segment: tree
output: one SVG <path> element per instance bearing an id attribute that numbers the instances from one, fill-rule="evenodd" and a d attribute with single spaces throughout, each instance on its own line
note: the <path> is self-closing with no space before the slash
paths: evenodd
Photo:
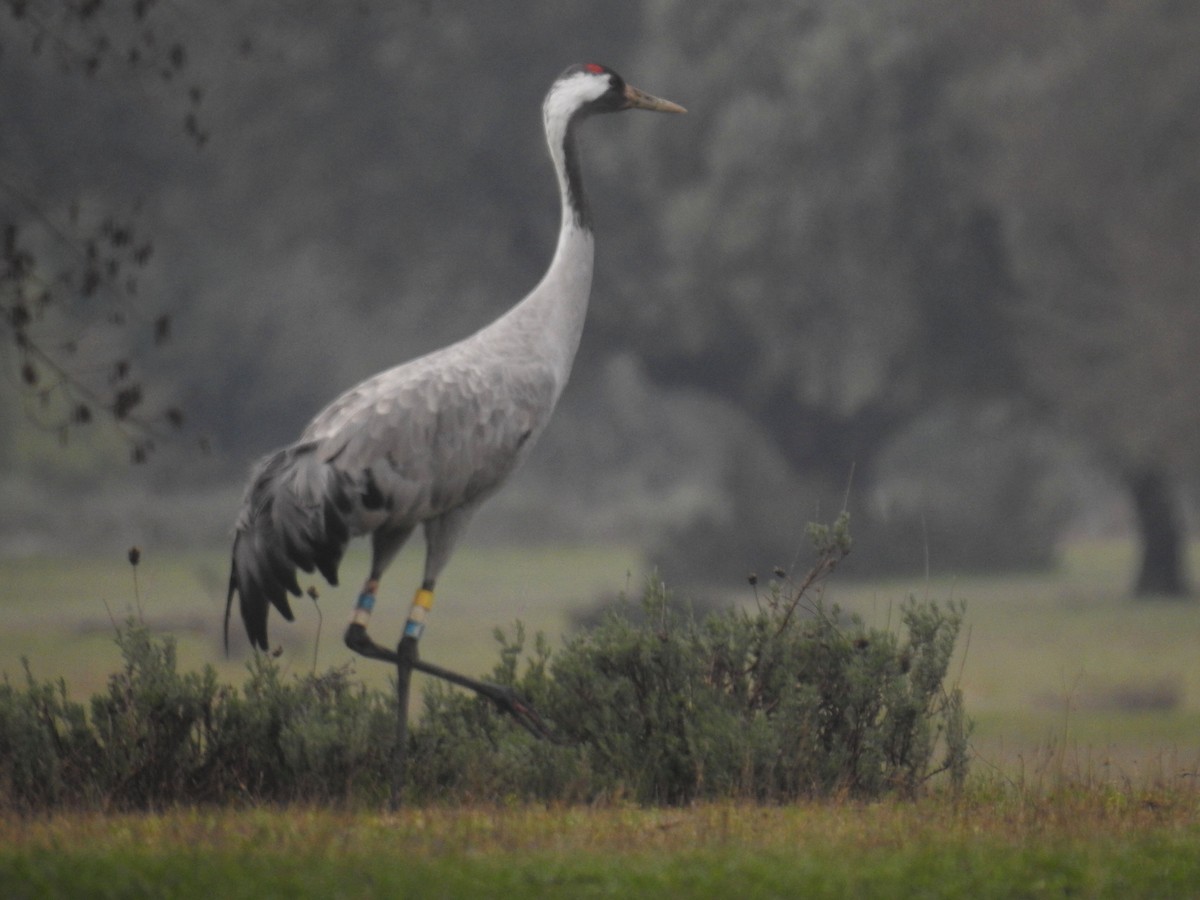
<path id="1" fill-rule="evenodd" d="M 188 427 L 212 435 L 216 453 L 203 460 L 160 452 L 153 467 L 130 473 L 113 464 L 112 430 L 98 430 L 63 453 L 37 453 L 50 439 L 40 434 L 0 435 L 0 454 L 9 464 L 0 494 L 14 484 L 34 511 L 47 506 L 28 469 L 61 483 L 62 460 L 87 455 L 88 475 L 70 486 L 103 505 L 120 479 L 173 495 L 181 480 L 216 509 L 218 491 L 236 491 L 250 456 L 297 433 L 312 410 L 369 373 L 454 339 L 486 322 L 533 285 L 553 250 L 558 206 L 540 127 L 539 105 L 549 82 L 569 62 L 594 56 L 631 72 L 625 48 L 634 46 L 638 20 L 582 1 L 531 6 L 518 17 L 506 8 L 464 3 L 349 4 L 232 2 L 201 10 L 186 2 L 169 7 L 184 14 L 187 81 L 203 85 L 203 123 L 215 136 L 199 154 L 162 128 L 181 78 L 160 86 L 114 66 L 89 79 L 72 72 L 44 89 L 35 77 L 56 67 L 7 49 L 0 62 L 30 73 L 31 94 L 0 73 L 1 142 L 9 143 L 13 108 L 37 127 L 13 131 L 38 137 L 49 178 L 23 182 L 27 193 L 63 222 L 75 196 L 87 216 L 144 197 L 138 231 L 153 236 L 154 254 L 140 274 L 137 307 L 170 313 L 170 351 L 135 355 L 146 396 L 133 414 L 150 408 L 155 393 L 187 412 Z M 606 136 L 597 128 L 588 170 L 599 175 Z M 7 502 L 9 532 L 20 534 L 30 516 Z M 133 326 L 111 329 L 119 347 L 137 349 Z M 0 402 L 12 409 L 10 384 L 0 380 Z M 24 173 L 2 148 L 5 169 Z M 124 12 L 126 5 L 110 0 L 104 8 Z M 97 301 L 95 321 L 107 321 Z"/>
<path id="2" fill-rule="evenodd" d="M 658 215 L 664 242 L 653 299 L 633 290 L 608 323 L 637 340 L 650 375 L 661 384 L 699 386 L 736 404 L 769 431 L 780 451 L 827 509 L 850 493 L 860 543 L 882 560 L 887 546 L 870 502 L 877 460 L 895 438 L 919 418 L 984 398 L 1011 397 L 1019 382 L 1003 311 L 1012 290 L 998 217 L 971 183 L 980 150 L 955 98 L 960 79 L 998 57 L 980 23 L 989 16 L 976 5 L 947 2 L 851 4 L 812 0 L 801 3 L 760 4 L 750 16 L 742 3 L 661 3 L 649 29 L 675 37 L 643 60 L 652 75 L 686 68 L 697 108 L 697 119 L 675 135 L 653 135 L 646 180 L 668 184 L 671 194 Z M 1027 524 L 1010 532 L 1037 535 L 1027 550 L 1047 554 L 1046 530 Z M 975 511 L 975 527 L 996 530 Z"/>
<path id="3" fill-rule="evenodd" d="M 1021 290 L 1014 298 L 1011 322 L 1026 390 L 1047 412 L 1083 436 L 1127 485 L 1142 545 L 1142 559 L 1134 586 L 1138 595 L 1183 595 L 1187 590 L 1178 484 L 1193 471 L 1200 448 L 1200 423 L 1193 411 L 1200 389 L 1200 313 L 1194 289 L 1200 278 L 1200 105 L 1200 9 L 1190 4 L 1108 0 L 1091 4 L 1035 4 L 1027 10 L 1025 41 L 1008 66 L 991 72 L 975 94 L 979 126 L 986 129 L 993 159 L 986 187 L 1003 220 L 1006 243 Z"/>
<path id="4" fill-rule="evenodd" d="M 705 122 L 689 135 L 653 135 L 669 147 L 645 155 L 675 167 L 650 174 L 672 186 L 675 201 L 664 213 L 663 283 L 655 301 L 632 306 L 649 340 L 643 352 L 656 379 L 702 385 L 753 412 L 797 468 L 843 488 L 853 460 L 857 485 L 870 484 L 876 461 L 906 426 L 954 402 L 969 410 L 998 398 L 1084 438 L 1128 486 L 1145 553 L 1136 584 L 1139 594 L 1183 591 L 1181 515 L 1175 485 L 1195 466 L 1196 310 L 1188 289 L 1197 279 L 1197 12 L 1179 3 L 967 4 L 956 3 L 842 4 L 815 2 L 761 7 L 750 17 L 739 4 L 661 5 L 655 27 L 679 36 L 677 56 L 656 51 L 649 61 L 668 71 L 688 59 L 706 109 Z"/>
<path id="5" fill-rule="evenodd" d="M 85 200 L 99 185 L 87 178 L 66 185 L 59 174 L 42 171 L 33 128 L 11 128 L 0 164 L 0 346 L 18 377 L 27 417 L 62 436 L 106 416 L 128 440 L 134 460 L 144 460 L 162 429 L 181 427 L 184 414 L 175 405 L 147 412 L 149 389 L 139 363 L 148 348 L 166 344 L 172 333 L 170 313 L 149 311 L 137 296 L 140 276 L 153 257 L 154 243 L 139 219 L 137 198 L 103 196 Z M 203 89 L 187 81 L 188 53 L 180 34 L 177 9 L 150 0 L 67 2 L 60 0 L 8 0 L 0 5 L 0 60 L 4 62 L 6 87 L 34 99 L 40 90 L 35 70 L 87 81 L 96 88 L 108 78 L 164 85 L 166 93 L 184 109 L 179 126 L 188 140 L 201 147 L 208 138 L 198 115 Z"/>

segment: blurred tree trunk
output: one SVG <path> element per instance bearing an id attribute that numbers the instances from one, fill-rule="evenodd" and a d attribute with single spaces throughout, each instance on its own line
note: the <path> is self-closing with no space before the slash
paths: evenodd
<path id="1" fill-rule="evenodd" d="M 1183 532 L 1172 493 L 1171 480 L 1161 467 L 1147 467 L 1129 472 L 1126 479 L 1132 494 L 1142 546 L 1142 559 L 1134 591 L 1138 597 L 1157 596 L 1183 597 L 1189 593 L 1184 569 L 1183 548 Z"/>

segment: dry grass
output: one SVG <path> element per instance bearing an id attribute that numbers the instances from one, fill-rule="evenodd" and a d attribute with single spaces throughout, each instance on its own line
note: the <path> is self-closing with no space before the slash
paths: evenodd
<path id="1" fill-rule="evenodd" d="M 101 852 L 140 850 L 150 854 L 168 854 L 184 848 L 222 852 L 247 850 L 294 855 L 314 852 L 402 853 L 421 857 L 470 854 L 544 853 L 637 855 L 735 848 L 764 852 L 833 849 L 850 852 L 980 838 L 1015 844 L 1042 838 L 1058 841 L 1117 839 L 1158 829 L 1193 832 L 1200 845 L 1200 794 L 1194 781 L 1151 782 L 1141 786 L 1064 779 L 1039 787 L 978 778 L 962 797 L 935 792 L 915 801 L 890 800 L 866 803 L 842 799 L 784 806 L 720 803 L 681 808 L 645 808 L 621 804 L 548 808 L 525 804 L 464 807 L 425 807 L 378 813 L 305 808 L 239 810 L 190 808 L 149 815 L 56 814 L 39 819 L 0 817 L 0 844 L 10 849 L 82 847 Z"/>

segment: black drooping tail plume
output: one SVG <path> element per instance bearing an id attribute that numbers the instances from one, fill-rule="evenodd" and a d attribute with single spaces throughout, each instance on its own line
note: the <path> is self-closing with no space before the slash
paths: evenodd
<path id="1" fill-rule="evenodd" d="M 308 572 L 318 571 L 332 586 L 338 584 L 338 567 L 350 537 L 349 515 L 354 508 L 352 486 L 347 479 L 317 457 L 315 441 L 286 448 L 263 458 L 255 468 L 236 527 L 225 617 L 225 647 L 228 652 L 228 630 L 233 598 L 237 593 L 240 611 L 252 646 L 268 649 L 267 620 L 270 605 L 289 621 L 295 619 L 287 595 L 301 596 L 295 568 Z"/>

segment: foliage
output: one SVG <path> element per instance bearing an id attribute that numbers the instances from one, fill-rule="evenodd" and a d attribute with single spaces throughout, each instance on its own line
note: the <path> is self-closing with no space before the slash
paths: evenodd
<path id="1" fill-rule="evenodd" d="M 135 331 L 134 342 L 161 347 L 170 339 L 170 317 L 164 314 L 131 327 L 129 317 L 140 274 L 153 255 L 153 242 L 137 232 L 132 220 L 110 215 L 97 222 L 85 221 L 77 206 L 71 209 L 61 227 L 30 203 L 22 213 L 29 221 L 5 220 L 4 209 L 0 208 L 0 340 L 14 348 L 26 414 L 31 421 L 58 434 L 65 441 L 70 431 L 91 424 L 98 415 L 109 418 L 128 439 L 134 461 L 141 462 L 154 447 L 153 434 L 162 426 L 181 427 L 184 415 L 176 406 L 144 417 L 143 406 L 148 388 L 129 348 L 115 351 L 109 359 L 99 360 L 80 348 L 88 329 L 79 323 L 103 323 L 109 329 Z M 0 177 L 0 200 L 16 191 Z"/>
<path id="2" fill-rule="evenodd" d="M 636 354 L 655 383 L 702 390 L 747 413 L 805 486 L 808 510 L 840 503 L 853 465 L 859 540 L 893 548 L 919 517 L 979 566 L 994 566 L 1000 539 L 1037 563 L 1059 523 L 1038 515 L 1037 456 L 959 451 L 953 486 L 933 451 L 917 455 L 926 478 L 909 514 L 877 541 L 870 532 L 896 521 L 877 512 L 878 460 L 948 402 L 971 414 L 1000 399 L 1083 433 L 1109 468 L 1163 466 L 1171 490 L 1194 469 L 1197 318 L 1191 292 L 1196 267 L 1196 5 L 1170 1 L 992 5 L 930 0 L 855 5 L 824 0 L 712 6 L 665 0 L 614 17 L 595 3 L 543 4 L 516 18 L 500 7 L 432 3 L 313 5 L 298 17 L 277 4 L 13 0 L 0 3 L 6 142 L 0 193 L 0 221 L 17 225 L 11 246 L 40 258 L 31 294 L 75 268 L 53 307 L 66 308 L 95 276 L 43 228 L 39 211 L 79 249 L 94 243 L 107 258 L 103 222 L 136 223 L 136 247 L 153 242 L 153 272 L 127 261 L 122 274 L 139 276 L 143 317 L 113 356 L 69 355 L 97 372 L 103 402 L 63 404 L 60 411 L 105 419 L 105 409 L 147 416 L 161 391 L 236 459 L 279 441 L 282 414 L 313 408 L 364 374 L 471 331 L 531 284 L 553 243 L 554 202 L 535 115 L 547 78 L 581 53 L 601 54 L 636 81 L 696 107 L 681 128 L 645 128 L 633 122 L 596 129 L 588 179 L 603 200 L 600 280 L 586 347 L 593 361 L 618 352 Z M 31 361 L 33 407 L 59 376 L 6 338 L 36 304 L 0 298 L 0 351 L 18 388 Z M 981 491 L 974 535 L 927 498 L 942 484 L 957 497 L 1004 469 L 1012 474 L 1002 502 Z M 683 498 L 719 483 L 723 496 L 768 486 L 738 505 L 761 507 L 775 485 L 766 479 L 734 481 L 735 464 L 718 480 L 675 466 Z M 678 536 L 678 546 L 733 545 L 754 523 L 698 520 Z M 199 164 L 177 121 L 200 112 L 225 127 Z M 644 459 L 617 420 L 579 412 L 611 437 L 602 461 Z M 116 401 L 104 382 L 120 359 L 132 362 L 145 399 Z M 169 357 L 142 353 L 162 309 L 179 335 Z M 706 416 L 707 445 L 743 455 Z M 149 127 L 141 114 L 165 99 L 167 127 Z M 636 177 L 611 177 L 624 154 L 639 161 Z M 589 439 L 573 434 L 564 458 L 582 458 Z M 1007 427 L 1015 447 L 1031 444 L 1021 421 Z M 327 352 L 332 325 L 349 353 Z"/>
<path id="3" fill-rule="evenodd" d="M 946 771 L 957 786 L 966 776 L 968 724 L 959 691 L 943 686 L 961 622 L 961 607 L 909 601 L 901 609 L 902 636 L 869 627 L 810 596 L 851 549 L 846 516 L 832 525 L 811 528 L 818 561 L 804 579 L 773 581 L 753 613 L 723 612 L 699 618 L 673 601 L 661 581 L 650 581 L 638 611 L 626 601 L 613 608 L 599 625 L 575 635 L 555 654 L 539 639 L 523 673 L 516 673 L 526 637 L 519 625 L 510 639 L 501 634 L 502 660 L 493 678 L 516 688 L 553 721 L 563 744 L 536 744 L 506 722 L 482 715 L 485 705 L 437 686 L 430 690 L 413 787 L 424 798 L 464 789 L 473 797 L 509 793 L 559 799 L 629 797 L 643 803 L 685 803 L 705 798 L 736 797 L 770 801 L 839 794 L 874 797 L 894 792 L 910 797 L 935 773 Z"/>
<path id="4" fill-rule="evenodd" d="M 499 633 L 500 657 L 491 678 L 525 696 L 549 721 L 558 740 L 538 741 L 480 700 L 437 682 L 426 690 L 424 719 L 410 732 L 406 789 L 411 798 L 426 801 L 538 798 L 562 802 L 627 797 L 646 804 L 680 804 L 713 797 L 779 801 L 801 797 L 915 795 L 933 774 L 946 771 L 957 788 L 965 778 L 967 724 L 959 691 L 943 686 L 960 624 L 961 608 L 909 601 L 901 609 L 902 635 L 870 627 L 811 596 L 851 549 L 845 514 L 832 527 L 810 527 L 818 560 L 798 582 L 779 572 L 753 612 L 714 612 L 702 618 L 673 602 L 661 581 L 650 581 L 637 617 L 626 600 L 555 652 L 540 634 L 522 665 L 526 637 L 519 623 L 511 637 Z M 0 685 L 0 806 L 25 811 L 65 806 L 139 810 L 190 802 L 378 802 L 390 792 L 397 706 L 394 696 L 356 684 L 348 667 L 286 680 L 271 655 L 254 656 L 242 691 L 220 685 L 211 666 L 189 673 L 178 671 L 175 642 L 131 619 L 116 633 L 124 664 L 87 708 L 68 699 L 65 683 L 39 684 L 27 671 L 25 690 Z"/>
<path id="5" fill-rule="evenodd" d="M 138 301 L 139 282 L 154 254 L 155 242 L 140 214 L 138 197 L 96 200 L 98 183 L 71 184 L 69 200 L 58 194 L 69 178 L 47 187 L 20 153 L 12 153 L 0 168 L 0 352 L 12 355 L 27 417 L 65 440 L 70 433 L 103 418 L 112 423 L 128 442 L 134 462 L 143 462 L 155 446 L 155 436 L 183 425 L 181 408 L 146 402 L 155 389 L 143 369 L 150 350 L 167 344 L 172 332 L 171 315 L 153 313 Z M 185 108 L 181 127 L 187 141 L 201 148 L 209 138 L 198 113 L 204 92 L 196 82 L 184 83 L 190 72 L 179 11 L 152 0 L 71 3 L 58 0 L 10 0 L 0 4 L 0 52 L 24 49 L 45 68 L 95 84 L 109 80 L 108 91 L 120 96 L 122 79 L 131 78 L 143 88 L 136 102 L 147 103 L 147 90 L 162 85 L 167 95 Z M 96 332 L 109 331 L 101 341 Z"/>
<path id="6" fill-rule="evenodd" d="M 65 681 L 37 683 L 25 662 L 26 686 L 24 691 L 18 690 L 6 679 L 0 687 L 0 794 L 6 807 L 24 811 L 57 806 L 73 794 L 77 797 L 89 792 L 81 786 L 98 754 L 99 744 L 87 725 L 84 707 L 67 700 Z"/>
<path id="7" fill-rule="evenodd" d="M 179 802 L 229 801 L 327 801 L 377 794 L 386 771 L 394 720 L 394 701 L 355 685 L 348 670 L 338 669 L 285 681 L 274 661 L 264 656 L 253 659 L 243 692 L 219 685 L 211 666 L 198 673 L 178 672 L 173 638 L 155 638 L 145 626 L 130 619 L 117 633 L 117 641 L 125 661 L 121 671 L 110 676 L 106 692 L 92 697 L 89 716 L 82 705 L 68 700 L 65 683 L 41 684 L 28 675 L 24 692 L 6 682 L 0 686 L 0 806 L 24 810 L 71 806 L 134 809 L 154 808 Z"/>

